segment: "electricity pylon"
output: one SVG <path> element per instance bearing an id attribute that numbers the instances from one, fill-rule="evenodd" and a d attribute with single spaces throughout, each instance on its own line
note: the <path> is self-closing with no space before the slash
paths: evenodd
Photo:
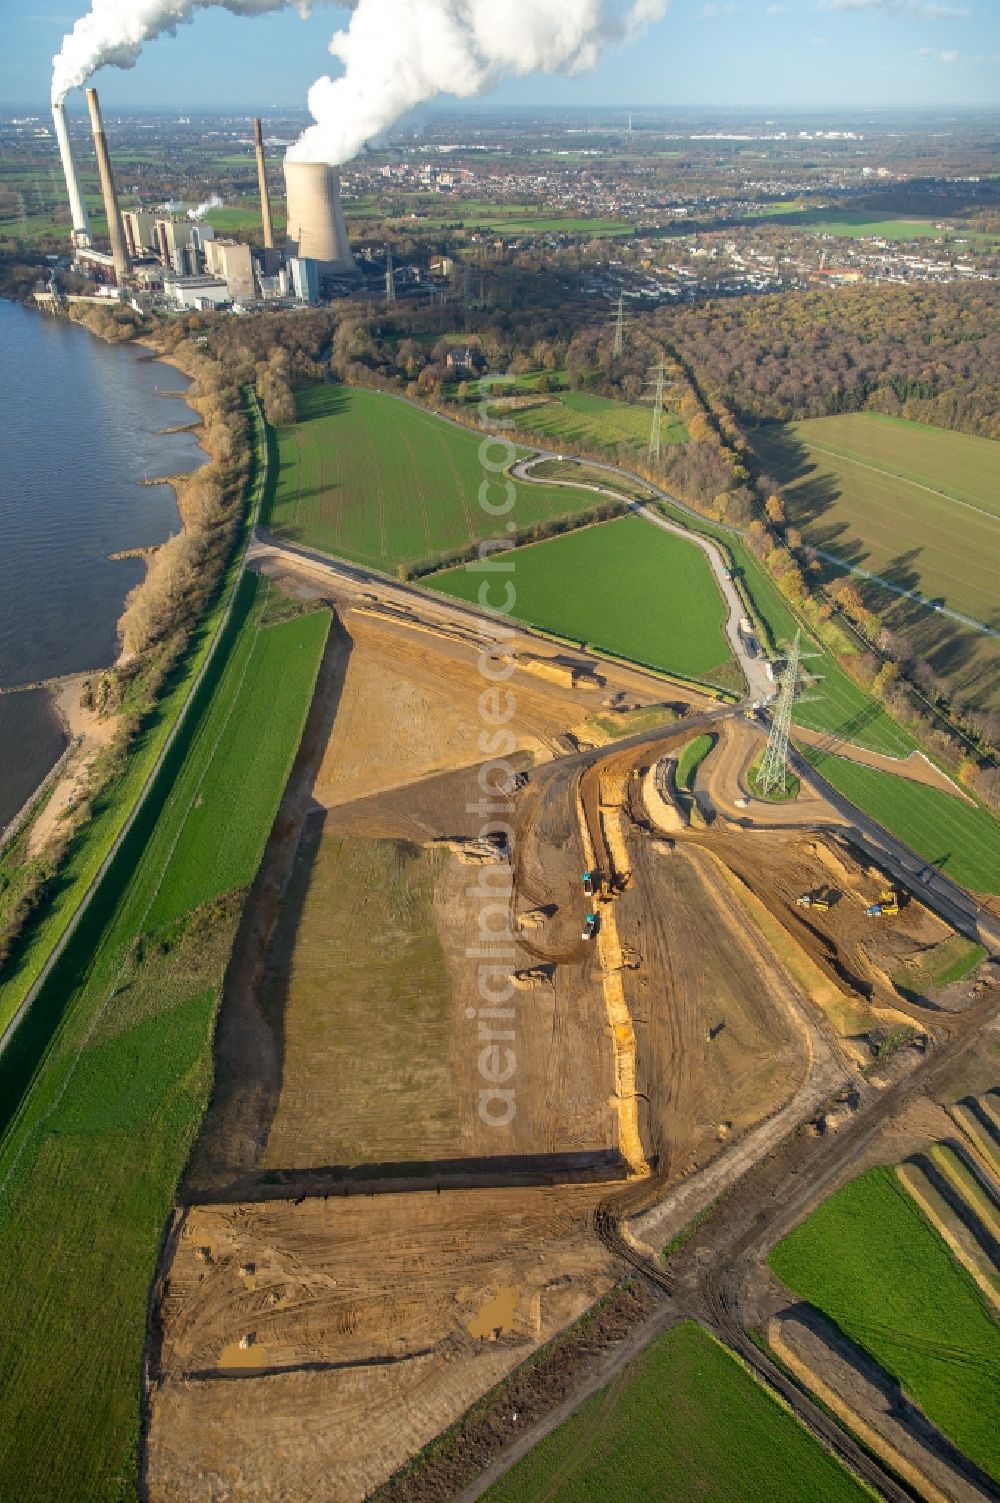
<path id="1" fill-rule="evenodd" d="M 624 325 L 623 294 L 620 291 L 615 322 L 615 331 L 613 349 L 613 355 L 615 359 L 621 358 L 623 354 L 624 342 Z"/>
<path id="2" fill-rule="evenodd" d="M 386 246 L 386 266 L 385 283 L 386 305 L 393 305 L 396 301 L 396 294 L 393 262 L 391 246 Z"/>
<path id="3" fill-rule="evenodd" d="M 787 656 L 785 666 L 781 674 L 778 693 L 772 711 L 772 722 L 767 747 L 756 780 L 756 791 L 766 798 L 779 788 L 783 794 L 787 789 L 788 761 L 788 740 L 793 707 L 801 697 L 798 692 L 801 680 L 801 666 L 803 655 L 800 644 L 801 631 L 797 630 Z"/>
<path id="4" fill-rule="evenodd" d="M 649 446 L 649 459 L 660 460 L 662 418 L 663 414 L 664 368 L 662 359 L 658 367 Z"/>

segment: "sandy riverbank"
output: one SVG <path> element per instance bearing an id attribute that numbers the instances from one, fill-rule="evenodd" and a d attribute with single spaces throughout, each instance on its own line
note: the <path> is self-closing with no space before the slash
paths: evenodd
<path id="1" fill-rule="evenodd" d="M 51 691 L 54 706 L 70 741 L 70 748 L 61 773 L 44 807 L 33 821 L 28 835 L 27 850 L 30 857 L 42 851 L 63 817 L 77 804 L 87 791 L 91 767 L 97 755 L 112 742 L 119 728 L 118 715 L 102 716 L 81 702 L 83 686 L 93 673 L 83 673 L 61 680 Z"/>

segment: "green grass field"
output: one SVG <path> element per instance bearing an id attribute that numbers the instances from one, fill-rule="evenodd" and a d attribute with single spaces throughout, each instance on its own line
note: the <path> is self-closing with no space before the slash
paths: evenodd
<path id="1" fill-rule="evenodd" d="M 85 1499 L 90 1503 L 116 1503 L 136 1497 L 132 1482 L 139 1431 L 140 1376 L 148 1294 L 165 1220 L 209 1093 L 214 1012 L 239 912 L 238 892 L 253 879 L 301 734 L 330 620 L 324 611 L 261 627 L 260 614 L 268 586 L 246 575 L 224 641 L 140 817 L 2 1063 L 2 1095 L 22 1102 L 0 1145 L 0 1383 L 4 1395 L 4 1423 L 0 1430 L 0 1497 L 22 1497 L 29 1478 L 32 1503 Z M 25 1093 L 29 1054 L 20 1033 L 50 1012 L 62 1018 Z"/>
<path id="2" fill-rule="evenodd" d="M 974 1283 L 896 1180 L 893 1169 L 880 1166 L 840 1189 L 770 1253 L 770 1267 L 789 1287 L 823 1311 L 852 1340 L 869 1352 L 971 1460 L 1000 1480 L 1000 1426 L 996 1402 L 1000 1386 L 1000 1344 L 996 1325 Z"/>
<path id="3" fill-rule="evenodd" d="M 298 422 L 278 433 L 279 468 L 276 491 L 264 521 L 278 536 L 390 572 L 399 564 L 410 566 L 454 553 L 487 536 L 507 535 L 509 520 L 517 530 L 552 518 L 585 514 L 601 502 L 592 492 L 563 487 L 516 483 L 514 506 L 501 516 L 491 516 L 482 505 L 502 506 L 506 499 L 504 477 L 483 469 L 481 436 L 380 392 L 325 385 L 301 389 L 297 395 Z M 494 465 L 503 459 L 503 449 L 495 443 L 486 458 Z"/>
<path id="4" fill-rule="evenodd" d="M 563 443 L 612 451 L 645 451 L 649 442 L 651 422 L 651 407 L 621 402 L 583 392 L 565 392 L 531 407 L 524 407 L 501 415 L 510 417 L 519 427 L 538 435 L 540 440 L 558 448 Z M 687 430 L 679 418 L 665 412 L 662 437 L 665 442 L 680 443 L 687 441 Z"/>
<path id="5" fill-rule="evenodd" d="M 725 607 L 706 559 L 699 548 L 631 515 L 520 549 L 508 555 L 514 571 L 508 576 L 517 592 L 512 614 L 517 620 L 682 677 L 728 684 L 734 670 L 724 629 Z M 463 599 L 475 601 L 485 575 L 461 567 L 431 576 L 431 586 Z M 503 598 L 494 581 L 494 598 Z"/>
<path id="6" fill-rule="evenodd" d="M 805 666 L 821 680 L 815 684 L 810 697 L 795 706 L 793 719 L 798 724 L 818 730 L 833 732 L 849 741 L 889 755 L 905 756 L 918 745 L 912 736 L 887 714 L 881 705 L 852 680 L 830 651 L 804 632 L 803 649 L 811 655 Z M 694 529 L 721 542 L 731 558 L 734 570 L 753 603 L 754 610 L 764 623 L 778 652 L 788 645 L 800 623 L 773 580 L 738 538 L 723 528 L 698 519 Z M 693 519 L 666 504 L 659 505 L 664 514 L 689 526 Z"/>
<path id="7" fill-rule="evenodd" d="M 808 542 L 849 565 L 856 565 L 928 600 L 940 600 L 968 617 L 995 627 L 1000 623 L 995 582 L 1000 569 L 1000 443 L 906 420 L 870 414 L 848 414 L 785 425 L 766 425 L 755 430 L 754 445 L 763 467 L 783 484 L 788 516 Z M 1000 705 L 1000 643 L 874 585 L 862 584 L 863 594 L 942 672 L 952 674 L 965 693 L 979 702 Z M 830 562 L 829 574 L 843 572 Z"/>
<path id="8" fill-rule="evenodd" d="M 753 212 L 750 219 L 766 217 L 769 221 L 791 229 L 800 228 L 809 234 L 834 236 L 840 238 L 878 238 L 893 242 L 921 239 L 942 239 L 952 232 L 939 228 L 935 220 L 924 218 L 888 218 L 875 216 L 869 211 L 856 211 L 771 204 Z"/>
<path id="9" fill-rule="evenodd" d="M 485 1503 L 700 1503 L 857 1503 L 871 1496 L 725 1349 L 693 1322 L 686 1322 L 658 1338 L 612 1384 L 594 1396 L 484 1494 Z"/>
<path id="10" fill-rule="evenodd" d="M 249 202 L 244 205 L 232 204 L 207 210 L 205 220 L 220 235 L 230 235 L 238 231 L 259 230 L 261 225 L 261 212 L 259 203 Z M 284 201 L 271 197 L 274 230 L 284 230 L 286 222 Z"/>
<path id="11" fill-rule="evenodd" d="M 504 234 L 520 234 L 565 233 L 587 237 L 604 235 L 615 236 L 635 233 L 635 225 L 618 218 L 554 214 L 547 205 L 498 203 L 440 195 L 417 194 L 413 195 L 389 195 L 389 202 L 374 206 L 372 212 L 388 216 L 389 204 L 395 205 L 401 197 L 406 213 L 413 212 L 421 219 L 438 223 L 460 224 L 467 228 L 493 228 Z"/>
<path id="12" fill-rule="evenodd" d="M 972 891 L 987 894 L 1000 894 L 1000 825 L 986 810 L 942 791 L 808 747 L 804 754 L 821 775 L 858 807 L 912 847 L 923 858 Z"/>

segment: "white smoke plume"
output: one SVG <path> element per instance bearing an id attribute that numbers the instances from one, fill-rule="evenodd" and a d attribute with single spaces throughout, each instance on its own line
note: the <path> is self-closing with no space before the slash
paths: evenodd
<path id="1" fill-rule="evenodd" d="M 593 66 L 606 44 L 630 37 L 663 15 L 669 0 L 628 0 L 624 5 L 608 0 L 358 0 L 348 28 L 333 35 L 329 50 L 345 69 L 339 78 L 322 77 L 309 89 L 309 107 L 315 122 L 288 151 L 288 159 L 340 164 L 353 157 L 367 140 L 385 129 L 408 110 L 445 91 L 465 98 L 481 93 L 506 75 L 518 76 L 537 71 L 577 72 Z"/>
<path id="2" fill-rule="evenodd" d="M 355 7 L 348 28 L 334 34 L 328 50 L 344 65 L 342 77 L 321 77 L 309 90 L 309 106 L 315 121 L 289 151 L 289 159 L 339 164 L 354 156 L 366 140 L 384 130 L 408 110 L 445 91 L 466 98 L 480 93 L 507 75 L 521 76 L 536 71 L 577 72 L 593 66 L 607 44 L 631 37 L 664 14 L 670 0 L 346 0 Z M 90 11 L 76 22 L 53 61 L 52 100 L 56 104 L 103 66 L 133 68 L 145 43 L 191 20 L 199 10 L 218 5 L 236 14 L 252 16 L 294 7 L 307 16 L 313 0 L 92 0 Z"/>
<path id="3" fill-rule="evenodd" d="M 61 50 L 53 60 L 52 103 L 60 103 L 70 89 L 83 85 L 98 68 L 108 65 L 128 70 L 135 65 L 144 43 L 166 33 L 173 33 L 180 24 L 190 21 L 198 10 L 218 5 L 236 14 L 250 16 L 286 9 L 294 3 L 301 14 L 308 15 L 310 7 L 309 0 L 92 0 L 91 8 L 64 38 Z"/>
<path id="4" fill-rule="evenodd" d="M 198 205 L 194 208 L 188 210 L 188 218 L 194 220 L 201 220 L 210 209 L 223 207 L 223 199 L 218 195 L 213 193 L 208 199 Z"/>

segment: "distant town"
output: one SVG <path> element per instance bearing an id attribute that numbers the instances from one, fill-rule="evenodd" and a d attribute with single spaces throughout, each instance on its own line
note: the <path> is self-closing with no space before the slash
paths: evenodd
<path id="1" fill-rule="evenodd" d="M 258 156 L 252 119 L 216 115 L 116 116 L 104 132 L 118 199 L 128 276 L 117 277 L 88 122 L 67 121 L 71 154 L 78 158 L 85 225 L 73 225 L 54 130 L 41 110 L 0 119 L 0 249 L 44 253 L 47 270 L 41 297 L 126 298 L 137 311 L 290 308 L 338 297 L 483 301 L 494 268 L 544 266 L 574 300 L 623 298 L 636 307 L 857 283 L 925 284 L 995 280 L 1000 271 L 1000 188 L 989 170 L 991 131 L 973 116 L 942 121 L 931 147 L 903 121 L 688 119 L 665 115 L 496 117 L 439 115 L 418 132 L 395 132 L 337 174 L 328 169 L 326 194 L 341 201 L 350 244 L 301 248 L 291 226 L 281 158 L 303 122 L 289 115 L 262 121 Z"/>

